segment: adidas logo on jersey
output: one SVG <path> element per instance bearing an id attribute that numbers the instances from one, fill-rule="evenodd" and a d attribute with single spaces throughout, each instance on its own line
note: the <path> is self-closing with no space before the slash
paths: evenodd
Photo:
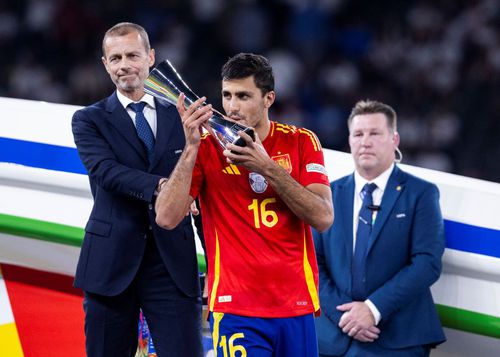
<path id="1" fill-rule="evenodd" d="M 241 174 L 237 166 L 233 164 L 230 164 L 230 165 L 223 169 L 223 173 L 233 175 L 241 175 Z"/>

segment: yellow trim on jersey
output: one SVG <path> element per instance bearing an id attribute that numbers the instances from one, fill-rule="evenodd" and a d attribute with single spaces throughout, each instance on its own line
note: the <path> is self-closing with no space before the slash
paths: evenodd
<path id="1" fill-rule="evenodd" d="M 210 306 L 209 311 L 213 311 L 214 306 L 216 297 L 217 290 L 219 282 L 220 276 L 220 250 L 219 245 L 218 234 L 216 230 L 215 232 L 216 238 L 215 257 L 214 276 L 214 280 L 213 285 L 211 291 L 210 302 Z"/>
<path id="2" fill-rule="evenodd" d="M 224 313 L 217 312 L 213 312 L 212 314 L 213 318 L 213 330 L 212 334 L 213 344 L 214 357 L 217 357 L 217 346 L 219 339 L 219 328 L 220 322 L 224 316 Z"/>
<path id="3" fill-rule="evenodd" d="M 276 123 L 276 129 L 277 131 L 281 131 L 285 133 L 291 133 L 289 132 L 295 133 L 296 131 L 296 127 L 291 125 L 286 124 Z"/>
<path id="4" fill-rule="evenodd" d="M 304 271 L 306 282 L 311 299 L 314 307 L 314 311 L 318 311 L 320 307 L 319 302 L 319 298 L 311 266 L 310 265 L 307 254 L 306 236 L 304 233 L 304 257 L 303 261 Z"/>
<path id="5" fill-rule="evenodd" d="M 275 123 L 274 121 L 270 121 L 271 125 L 270 134 L 271 138 L 273 136 L 275 127 Z"/>
<path id="6" fill-rule="evenodd" d="M 228 165 L 230 166 L 225 167 L 222 171 L 227 174 L 233 175 L 241 175 L 241 173 L 236 165 L 232 164 Z"/>
<path id="7" fill-rule="evenodd" d="M 299 134 L 300 133 L 308 135 L 314 147 L 315 152 L 316 151 L 320 151 L 321 149 L 321 145 L 315 134 L 309 130 L 308 129 L 300 128 L 299 130 Z"/>
<path id="8" fill-rule="evenodd" d="M 295 133 L 298 131 L 299 133 L 307 135 L 310 139 L 313 145 L 315 151 L 320 151 L 321 149 L 321 145 L 318 139 L 315 134 L 311 131 L 307 129 L 303 128 L 298 128 L 298 130 L 295 126 L 286 124 L 276 123 L 276 127 L 275 129 L 282 132 L 286 134 L 291 133 L 289 132 Z"/>

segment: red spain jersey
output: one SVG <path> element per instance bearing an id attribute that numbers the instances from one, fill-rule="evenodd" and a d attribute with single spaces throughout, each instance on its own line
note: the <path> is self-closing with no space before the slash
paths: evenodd
<path id="1" fill-rule="evenodd" d="M 193 180 L 190 195 L 200 199 L 208 265 L 209 307 L 210 311 L 230 313 L 245 316 L 277 318 L 297 316 L 319 311 L 318 284 L 318 271 L 310 228 L 294 214 L 260 174 L 252 173 L 240 166 L 228 164 L 220 146 L 213 136 L 207 135 L 202 138 L 193 175 Z M 315 183 L 330 185 L 325 170 L 322 148 L 315 134 L 307 129 L 271 122 L 270 132 L 262 143 L 269 156 L 303 186 Z"/>

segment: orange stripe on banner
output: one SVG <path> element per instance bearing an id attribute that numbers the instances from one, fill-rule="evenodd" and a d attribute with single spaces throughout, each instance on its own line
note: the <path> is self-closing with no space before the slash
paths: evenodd
<path id="1" fill-rule="evenodd" d="M 81 291 L 72 287 L 73 279 L 72 277 L 9 265 L 2 265 L 2 271 L 23 352 L 25 357 L 65 357 L 69 356 L 76 357 L 85 356 L 84 332 L 84 316 L 82 304 L 82 295 Z"/>
<path id="2" fill-rule="evenodd" d="M 7 324 L 0 325 L 0 347 L 1 345 L 0 351 L 2 356 L 17 357 L 24 357 L 15 323 L 9 323 Z"/>

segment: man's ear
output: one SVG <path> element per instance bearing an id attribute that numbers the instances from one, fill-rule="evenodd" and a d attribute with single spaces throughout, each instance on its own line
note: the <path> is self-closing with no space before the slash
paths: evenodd
<path id="1" fill-rule="evenodd" d="M 106 57 L 104 56 L 102 56 L 101 59 L 104 66 L 107 72 L 108 74 L 109 72 L 107 62 Z"/>
<path id="2" fill-rule="evenodd" d="M 399 146 L 400 142 L 400 137 L 398 132 L 396 130 L 393 135 L 393 141 L 396 148 Z"/>
<path id="3" fill-rule="evenodd" d="M 267 108 L 271 107 L 275 100 L 276 95 L 274 91 L 268 91 L 264 96 L 264 103 L 266 108 Z"/>
<path id="4" fill-rule="evenodd" d="M 149 59 L 149 67 L 152 67 L 154 65 L 155 61 L 155 50 L 152 48 L 151 48 L 148 55 Z"/>

